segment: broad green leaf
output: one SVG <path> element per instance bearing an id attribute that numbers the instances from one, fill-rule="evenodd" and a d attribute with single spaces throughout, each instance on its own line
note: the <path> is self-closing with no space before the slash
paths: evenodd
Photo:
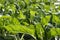
<path id="1" fill-rule="evenodd" d="M 60 31 L 59 33 L 60 29 L 60 28 L 51 28 L 49 32 L 50 32 L 49 35 L 51 32 L 51 36 L 49 37 L 60 35 Z"/>
<path id="2" fill-rule="evenodd" d="M 19 25 L 21 23 L 15 18 L 10 17 L 12 16 L 2 16 L 1 18 L 0 16 L 1 20 L 0 19 L 1 23 L 4 23 L 1 25 L 7 25 L 12 24 Z"/>
<path id="3" fill-rule="evenodd" d="M 30 14 L 31 16 L 35 16 L 35 13 L 37 12 L 30 10 Z"/>
<path id="4" fill-rule="evenodd" d="M 57 35 L 60 35 L 60 28 L 56 28 Z"/>
<path id="5" fill-rule="evenodd" d="M 28 28 L 34 29 L 35 31 L 34 26 L 35 25 L 30 24 Z"/>
<path id="6" fill-rule="evenodd" d="M 44 29 L 42 27 L 40 23 L 36 24 L 36 32 L 38 36 L 38 38 L 42 39 L 40 38 L 42 38 L 44 33 Z"/>
<path id="7" fill-rule="evenodd" d="M 15 25 L 10 25 L 3 27 L 10 33 L 14 34 L 19 33 L 30 34 L 32 36 L 34 36 L 34 30 L 29 28 L 25 26 Z M 9 29 L 8 30 L 8 28 L 9 28 Z"/>
<path id="8" fill-rule="evenodd" d="M 57 24 L 60 24 L 60 18 L 58 16 L 54 15 L 53 16 L 53 17 L 52 21 Z"/>
<path id="9" fill-rule="evenodd" d="M 41 21 L 41 22 L 43 25 L 47 25 L 50 20 L 51 15 L 50 17 L 49 15 L 44 17 L 43 17 Z"/>
<path id="10" fill-rule="evenodd" d="M 12 20 L 12 24 L 13 22 L 15 25 L 19 25 L 20 23 L 16 18 L 12 18 L 11 22 Z"/>
<path id="11" fill-rule="evenodd" d="M 56 36 L 57 34 L 56 30 L 54 29 L 56 28 L 51 28 L 50 33 L 51 31 L 51 36 Z"/>

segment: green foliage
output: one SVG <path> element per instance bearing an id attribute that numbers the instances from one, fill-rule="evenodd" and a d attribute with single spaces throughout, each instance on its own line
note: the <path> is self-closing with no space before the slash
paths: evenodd
<path id="1" fill-rule="evenodd" d="M 0 37 L 4 38 L 4 40 L 44 40 L 48 40 L 52 38 L 50 37 L 60 36 L 60 31 L 59 33 L 60 29 L 60 13 L 59 15 L 60 10 L 60 6 L 59 5 L 56 9 L 56 5 L 54 3 L 57 1 L 55 0 L 0 0 L 0 35 L 1 33 Z M 26 39 L 25 36 L 26 36 L 31 38 L 29 39 L 28 38 Z M 11 37 L 13 38 L 8 38 Z M 14 36 L 11 36 L 12 35 Z"/>

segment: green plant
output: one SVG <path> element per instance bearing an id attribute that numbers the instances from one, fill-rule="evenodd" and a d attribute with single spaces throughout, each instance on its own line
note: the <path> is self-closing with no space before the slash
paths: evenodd
<path id="1" fill-rule="evenodd" d="M 60 7 L 59 5 L 56 9 L 56 5 L 53 4 L 57 1 L 55 0 L 48 0 L 50 1 L 46 0 L 1 0 L 0 3 L 0 37 L 4 38 L 4 40 L 51 40 L 51 38 L 56 36 L 60 36 L 60 31 L 59 33 L 60 29 L 59 25 L 60 27 L 60 14 L 58 12 L 60 11 Z M 24 38 L 27 37 L 25 36 L 30 37 L 30 39 L 26 38 L 28 39 Z"/>

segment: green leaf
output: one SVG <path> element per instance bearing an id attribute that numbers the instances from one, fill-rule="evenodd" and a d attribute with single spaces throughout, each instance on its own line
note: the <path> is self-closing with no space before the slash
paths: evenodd
<path id="1" fill-rule="evenodd" d="M 10 32 L 13 33 L 24 33 L 34 35 L 34 30 L 29 28 L 25 26 L 15 25 L 8 25 L 4 27 L 6 28 L 5 29 Z M 9 28 L 9 29 L 8 30 L 8 28 Z"/>
<path id="2" fill-rule="evenodd" d="M 60 35 L 60 28 L 56 28 L 57 35 Z"/>
<path id="3" fill-rule="evenodd" d="M 20 13 L 18 17 L 18 18 L 22 19 L 26 19 L 26 17 L 20 9 L 20 12 L 18 13 Z"/>
<path id="4" fill-rule="evenodd" d="M 54 29 L 56 28 L 51 28 L 50 33 L 51 31 L 51 36 L 56 36 L 57 34 L 56 30 Z"/>
<path id="5" fill-rule="evenodd" d="M 18 25 L 21 23 L 15 18 L 12 18 L 11 21 L 13 24 Z"/>
<path id="6" fill-rule="evenodd" d="M 25 26 L 19 25 L 8 25 L 4 27 L 8 32 L 13 34 L 20 33 L 28 34 L 34 37 L 34 30 L 29 28 Z"/>
<path id="7" fill-rule="evenodd" d="M 60 24 L 60 20 L 59 22 L 60 18 L 58 16 L 54 15 L 53 14 L 53 18 L 52 21 L 57 24 Z"/>
<path id="8" fill-rule="evenodd" d="M 38 36 L 39 39 L 42 39 L 44 33 L 44 29 L 42 27 L 40 23 L 36 24 L 36 32 Z"/>
<path id="9" fill-rule="evenodd" d="M 34 11 L 30 10 L 30 14 L 31 16 L 35 16 L 36 11 Z"/>
<path id="10" fill-rule="evenodd" d="M 60 28 L 51 28 L 49 32 L 49 35 L 51 32 L 51 36 L 49 37 L 60 35 L 60 31 L 59 33 L 60 29 Z"/>
<path id="11" fill-rule="evenodd" d="M 43 25 L 47 25 L 50 20 L 51 15 L 50 17 L 49 15 L 44 17 L 43 17 L 41 21 L 41 22 Z"/>
<path id="12" fill-rule="evenodd" d="M 35 15 L 36 11 L 34 11 L 30 10 L 30 20 L 34 20 L 33 19 Z"/>
<path id="13" fill-rule="evenodd" d="M 30 0 L 23 0 L 27 3 L 25 4 L 29 4 L 30 2 Z"/>
<path id="14" fill-rule="evenodd" d="M 47 12 L 51 11 L 50 10 L 50 6 L 48 5 L 44 5 L 44 10 Z"/>
<path id="15" fill-rule="evenodd" d="M 0 16 L 1 21 L 0 19 L 1 22 L 0 23 L 3 23 L 0 25 L 4 25 L 2 26 L 11 24 L 18 25 L 21 23 L 15 18 L 12 18 L 11 16 L 2 16 L 1 18 Z"/>

